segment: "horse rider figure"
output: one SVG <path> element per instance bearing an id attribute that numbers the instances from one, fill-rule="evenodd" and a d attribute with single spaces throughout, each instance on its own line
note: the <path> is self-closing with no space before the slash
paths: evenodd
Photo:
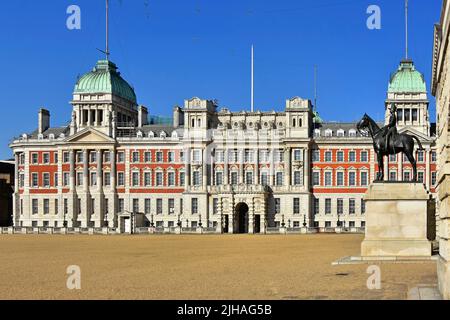
<path id="1" fill-rule="evenodd" d="M 389 143 L 390 139 L 394 139 L 395 138 L 397 134 L 397 130 L 396 126 L 397 122 L 397 114 L 396 110 L 397 110 L 396 106 L 393 104 L 391 104 L 390 112 L 390 116 L 388 124 L 383 128 L 383 137 L 385 137 L 385 150 L 388 151 L 389 149 Z M 395 150 L 395 146 L 393 143 L 393 147 Z"/>

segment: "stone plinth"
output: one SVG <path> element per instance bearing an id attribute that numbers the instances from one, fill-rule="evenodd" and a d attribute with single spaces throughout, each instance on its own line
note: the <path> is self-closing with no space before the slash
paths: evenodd
<path id="1" fill-rule="evenodd" d="M 365 238 L 361 245 L 361 256 L 370 258 L 385 257 L 426 257 L 431 256 L 432 246 L 428 238 L 429 234 L 428 221 L 430 197 L 423 184 L 419 183 L 405 183 L 401 182 L 395 183 L 382 182 L 371 184 L 368 189 L 365 195 L 366 207 L 366 229 Z"/>

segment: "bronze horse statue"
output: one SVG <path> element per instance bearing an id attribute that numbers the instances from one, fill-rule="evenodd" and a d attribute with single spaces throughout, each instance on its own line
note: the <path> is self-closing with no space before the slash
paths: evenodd
<path id="1" fill-rule="evenodd" d="M 364 135 L 368 131 L 373 141 L 374 150 L 377 156 L 378 170 L 375 181 L 382 181 L 384 178 L 384 156 L 394 155 L 401 152 L 404 153 L 413 167 L 413 175 L 412 180 L 414 183 L 417 179 L 417 172 L 416 161 L 414 157 L 414 147 L 415 145 L 414 140 L 416 140 L 420 150 L 423 150 L 420 140 L 416 136 L 403 133 L 397 133 L 390 138 L 387 143 L 383 128 L 380 128 L 375 121 L 366 114 L 365 113 L 361 120 L 356 125 L 358 131 Z"/>

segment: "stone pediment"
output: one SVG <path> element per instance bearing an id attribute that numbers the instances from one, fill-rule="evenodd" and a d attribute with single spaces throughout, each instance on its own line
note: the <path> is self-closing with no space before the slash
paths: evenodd
<path id="1" fill-rule="evenodd" d="M 433 140 L 428 136 L 421 133 L 409 127 L 405 127 L 405 128 L 398 129 L 398 133 L 404 133 L 406 134 L 413 135 L 417 136 L 420 140 L 431 141 Z"/>
<path id="2" fill-rule="evenodd" d="M 66 139 L 66 142 L 71 143 L 91 144 L 108 143 L 115 143 L 114 139 L 108 136 L 103 133 L 91 128 L 87 128 L 71 136 Z"/>

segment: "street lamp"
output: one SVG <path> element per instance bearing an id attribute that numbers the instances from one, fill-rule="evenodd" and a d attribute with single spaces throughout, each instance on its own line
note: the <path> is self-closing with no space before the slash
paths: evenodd
<path id="1" fill-rule="evenodd" d="M 289 218 L 288 223 L 288 228 L 292 227 L 291 226 L 291 221 Z"/>
<path id="2" fill-rule="evenodd" d="M 285 224 L 284 219 L 284 213 L 282 216 L 282 224 L 281 224 L 284 229 Z"/>
<path id="3" fill-rule="evenodd" d="M 306 215 L 304 215 L 303 227 L 306 227 L 307 223 L 306 222 Z"/>
<path id="4" fill-rule="evenodd" d="M 189 221 L 190 220 L 186 219 L 186 226 L 188 229 L 189 225 Z"/>
<path id="5" fill-rule="evenodd" d="M 338 216 L 337 225 L 339 228 L 341 224 L 340 219 L 340 215 L 338 212 Z"/>

